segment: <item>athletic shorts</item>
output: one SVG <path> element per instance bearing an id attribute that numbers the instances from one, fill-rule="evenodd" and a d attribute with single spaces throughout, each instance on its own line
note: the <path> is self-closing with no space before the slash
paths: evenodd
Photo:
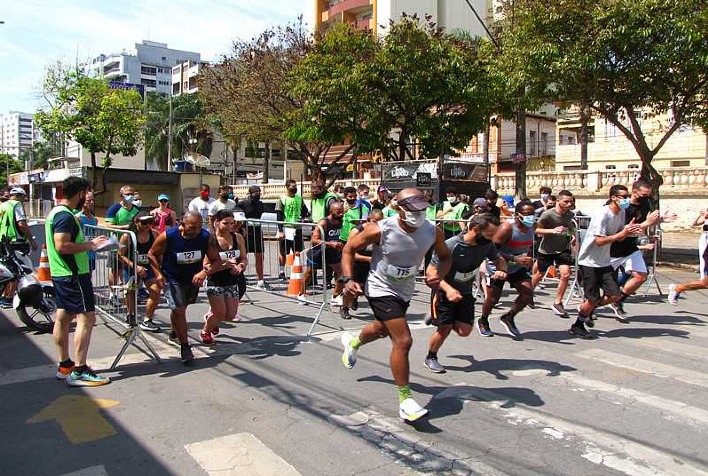
<path id="1" fill-rule="evenodd" d="M 146 275 L 142 278 L 138 278 L 143 281 L 147 281 L 156 278 L 151 266 L 145 265 L 146 271 Z M 134 274 L 133 268 L 124 267 L 123 272 L 123 280 L 126 284 Z"/>
<path id="2" fill-rule="evenodd" d="M 241 276 L 244 279 L 239 279 L 236 284 L 225 286 L 214 286 L 207 283 L 206 292 L 207 296 L 223 296 L 226 298 L 230 298 L 241 299 L 246 291 L 246 280 L 242 273 Z"/>
<path id="3" fill-rule="evenodd" d="M 304 247 L 303 236 L 302 229 L 296 229 L 295 233 L 294 240 L 289 240 L 283 239 L 279 241 L 279 249 L 280 255 L 285 255 L 291 252 L 299 252 L 303 251 Z"/>
<path id="4" fill-rule="evenodd" d="M 541 273 L 545 273 L 552 265 L 560 266 L 565 265 L 569 266 L 573 265 L 573 259 L 570 250 L 566 250 L 556 254 L 546 254 L 539 252 L 537 255 L 537 263 L 538 269 Z"/>
<path id="5" fill-rule="evenodd" d="M 182 284 L 169 282 L 164 293 L 168 304 L 171 310 L 175 310 L 196 303 L 200 288 L 193 284 Z"/>
<path id="6" fill-rule="evenodd" d="M 376 319 L 383 322 L 397 318 L 405 317 L 410 303 L 394 296 L 376 297 L 367 297 L 368 301 Z"/>
<path id="7" fill-rule="evenodd" d="M 318 246 L 313 248 L 308 249 L 306 253 L 307 265 L 312 267 L 321 268 L 322 266 L 322 252 L 321 247 Z M 325 248 L 325 261 L 328 266 L 338 264 L 341 262 L 341 252 L 331 248 Z"/>
<path id="8" fill-rule="evenodd" d="M 66 277 L 52 277 L 52 281 L 56 296 L 57 308 L 65 310 L 68 314 L 75 314 L 95 311 L 95 305 L 93 288 L 90 274 L 82 274 L 82 275 Z"/>
<path id="9" fill-rule="evenodd" d="M 500 280 L 490 280 L 489 285 L 499 289 L 500 291 L 503 289 L 505 281 L 509 283 L 512 287 L 516 287 L 520 283 L 527 280 L 531 279 L 528 269 L 524 267 L 519 269 L 508 275 L 506 279 Z"/>
<path id="10" fill-rule="evenodd" d="M 645 274 L 648 272 L 644 258 L 641 250 L 637 250 L 628 256 L 624 257 L 612 258 L 611 263 L 612 267 L 616 270 L 623 265 L 626 272 L 636 272 Z"/>
<path id="11" fill-rule="evenodd" d="M 438 326 L 453 325 L 455 321 L 468 324 L 472 324 L 474 320 L 474 306 L 475 300 L 473 296 L 468 294 L 463 294 L 461 301 L 454 303 L 449 301 L 446 296 L 445 292 L 440 289 L 436 289 L 431 291 L 431 307 L 430 311 L 433 318 L 432 324 Z"/>
<path id="12" fill-rule="evenodd" d="M 246 241 L 248 253 L 262 253 L 264 246 L 263 247 L 262 226 L 257 226 L 249 225 L 247 228 L 247 237 Z"/>
<path id="13" fill-rule="evenodd" d="M 621 292 L 616 277 L 616 273 L 612 266 L 598 268 L 583 266 L 579 266 L 579 274 L 581 275 L 585 298 L 590 301 L 596 303 L 600 302 L 601 298 L 600 290 L 602 290 L 605 296 L 618 296 Z"/>

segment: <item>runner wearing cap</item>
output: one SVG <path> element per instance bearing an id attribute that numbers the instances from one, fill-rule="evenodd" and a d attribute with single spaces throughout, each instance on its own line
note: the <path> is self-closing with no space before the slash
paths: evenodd
<path id="1" fill-rule="evenodd" d="M 158 203 L 158 207 L 152 210 L 149 214 L 154 218 L 153 223 L 153 228 L 157 230 L 160 234 L 177 223 L 177 216 L 175 211 L 169 207 L 169 203 L 170 199 L 169 195 L 163 193 L 158 195 L 157 199 Z"/>
<path id="2" fill-rule="evenodd" d="M 425 211 L 429 205 L 418 189 L 407 188 L 397 194 L 398 217 L 392 217 L 366 227 L 346 244 L 343 250 L 341 283 L 345 284 L 345 293 L 352 295 L 361 294 L 361 286 L 352 279 L 356 252 L 371 244 L 373 248 L 370 273 L 365 285 L 365 294 L 373 311 L 376 321 L 367 325 L 356 338 L 346 333 L 342 338 L 344 349 L 342 361 L 346 368 L 353 368 L 356 362 L 358 349 L 363 345 L 388 335 L 393 343 L 390 360 L 394 380 L 398 388 L 400 417 L 407 421 L 414 421 L 426 415 L 429 411 L 422 407 L 412 398 L 409 382 L 409 353 L 413 339 L 405 316 L 414 291 L 417 271 L 426 252 L 434 245 L 440 261 L 439 266 L 426 276 L 426 284 L 435 289 L 451 266 L 451 256 L 444 241 L 442 231 L 425 218 Z"/>
<path id="3" fill-rule="evenodd" d="M 27 244 L 27 251 L 29 251 L 29 245 L 35 251 L 37 248 L 37 244 L 27 223 L 27 218 L 23 206 L 23 202 L 25 198 L 26 194 L 23 188 L 19 187 L 13 187 L 9 193 L 9 199 L 0 205 L 0 239 L 4 240 L 6 239 L 11 242 Z M 14 279 L 6 285 L 0 300 L 0 307 L 5 308 L 12 308 L 12 303 L 17 287 L 17 283 Z"/>

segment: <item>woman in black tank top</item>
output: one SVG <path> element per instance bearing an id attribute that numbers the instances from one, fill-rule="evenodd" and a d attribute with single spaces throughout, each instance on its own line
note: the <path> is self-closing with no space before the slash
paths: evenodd
<path id="1" fill-rule="evenodd" d="M 214 215 L 213 220 L 214 232 L 211 236 L 209 246 L 217 250 L 222 260 L 222 266 L 226 268 L 212 274 L 207 268 L 207 295 L 211 309 L 204 317 L 205 322 L 200 337 L 203 343 L 207 345 L 216 344 L 213 337 L 219 333 L 219 321 L 234 321 L 237 316 L 239 301 L 245 292 L 246 282 L 244 274 L 247 264 L 245 240 L 239 232 L 243 221 L 235 222 L 233 212 L 226 210 L 221 210 Z"/>
<path id="2" fill-rule="evenodd" d="M 152 321 L 159 301 L 160 288 L 147 257 L 158 233 L 152 228 L 153 217 L 145 211 L 141 211 L 132 219 L 129 230 L 135 234 L 137 242 L 136 251 L 134 251 L 131 236 L 127 233 L 121 236 L 120 242 L 125 246 L 118 251 L 119 257 L 123 264 L 123 281 L 128 287 L 126 294 L 126 306 L 128 310 L 127 321 L 129 325 L 135 324 L 135 319 L 137 302 L 135 290 L 143 283 L 148 291 L 148 297 L 146 305 L 145 317 L 140 324 L 141 329 L 153 332 L 159 332 L 161 328 Z"/>

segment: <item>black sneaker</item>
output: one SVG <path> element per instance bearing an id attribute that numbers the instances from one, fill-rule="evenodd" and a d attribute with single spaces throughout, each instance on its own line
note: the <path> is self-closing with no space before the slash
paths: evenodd
<path id="1" fill-rule="evenodd" d="M 127 314 L 126 319 L 126 324 L 131 327 L 134 327 L 136 324 L 137 326 L 137 320 L 135 315 L 133 314 Z"/>
<path id="2" fill-rule="evenodd" d="M 515 326 L 514 317 L 508 314 L 504 314 L 500 319 L 501 324 L 504 326 L 508 334 L 516 338 L 521 337 L 521 334 L 517 327 Z"/>
<path id="3" fill-rule="evenodd" d="M 168 343 L 170 343 L 176 345 L 181 345 L 177 336 L 176 331 L 172 330 L 171 330 L 168 335 Z"/>
<path id="4" fill-rule="evenodd" d="M 585 324 L 590 328 L 593 328 L 595 325 L 595 320 L 592 315 L 585 320 Z"/>
<path id="5" fill-rule="evenodd" d="M 486 337 L 492 337 L 495 335 L 494 334 L 491 330 L 489 324 L 488 319 L 482 319 L 480 318 L 477 323 L 477 328 L 481 336 Z"/>
<path id="6" fill-rule="evenodd" d="M 351 302 L 350 308 L 351 306 L 351 310 L 355 311 L 358 310 L 359 305 L 358 302 L 357 298 L 353 298 L 355 299 Z"/>
<path id="7" fill-rule="evenodd" d="M 188 344 L 181 344 L 180 347 L 181 359 L 182 363 L 186 366 L 190 365 L 194 359 L 194 357 L 191 346 Z"/>
<path id="8" fill-rule="evenodd" d="M 350 320 L 351 318 L 350 314 L 349 313 L 349 309 L 345 307 L 341 307 L 340 310 L 340 317 L 345 320 Z"/>
<path id="9" fill-rule="evenodd" d="M 528 308 L 533 310 L 534 309 L 536 308 L 535 300 L 533 296 L 532 296 L 530 301 L 527 305 Z"/>
<path id="10" fill-rule="evenodd" d="M 148 319 L 143 321 L 140 323 L 140 328 L 145 331 L 151 332 L 155 332 L 156 333 L 161 331 L 160 327 L 154 323 L 152 319 Z"/>
<path id="11" fill-rule="evenodd" d="M 278 279 L 283 282 L 286 282 L 287 280 L 286 276 L 284 272 L 280 272 L 282 273 L 279 273 Z"/>
<path id="12" fill-rule="evenodd" d="M 570 327 L 569 332 L 571 334 L 581 338 L 582 339 L 595 339 L 594 335 L 587 330 L 583 324 L 579 323 L 575 323 Z"/>
<path id="13" fill-rule="evenodd" d="M 616 303 L 611 303 L 610 306 L 619 321 L 623 323 L 630 323 L 626 312 L 623 307 L 623 303 L 621 301 Z"/>

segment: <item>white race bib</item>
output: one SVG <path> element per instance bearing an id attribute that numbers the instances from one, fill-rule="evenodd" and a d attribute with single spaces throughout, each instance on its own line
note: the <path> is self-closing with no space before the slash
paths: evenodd
<path id="1" fill-rule="evenodd" d="M 466 273 L 457 271 L 453 277 L 454 281 L 461 282 L 465 282 L 469 281 L 475 277 L 475 270 Z"/>
<path id="2" fill-rule="evenodd" d="M 293 241 L 295 238 L 296 233 L 296 229 L 294 228 L 289 228 L 285 227 L 284 230 L 284 238 L 289 241 Z"/>
<path id="3" fill-rule="evenodd" d="M 220 258 L 225 261 L 231 259 L 236 259 L 240 257 L 240 250 L 236 249 L 238 250 L 233 250 L 223 251 L 219 253 Z"/>
<path id="4" fill-rule="evenodd" d="M 176 260 L 178 264 L 192 264 L 198 262 L 202 260 L 202 253 L 200 249 L 195 251 L 189 251 L 180 253 L 176 253 Z"/>
<path id="5" fill-rule="evenodd" d="M 390 280 L 397 281 L 406 280 L 415 278 L 417 270 L 417 266 L 407 267 L 401 267 L 389 264 L 387 267 L 386 273 Z"/>
<path id="6" fill-rule="evenodd" d="M 148 255 L 146 254 L 139 254 L 137 257 L 137 264 L 141 265 L 148 265 L 149 263 Z"/>

